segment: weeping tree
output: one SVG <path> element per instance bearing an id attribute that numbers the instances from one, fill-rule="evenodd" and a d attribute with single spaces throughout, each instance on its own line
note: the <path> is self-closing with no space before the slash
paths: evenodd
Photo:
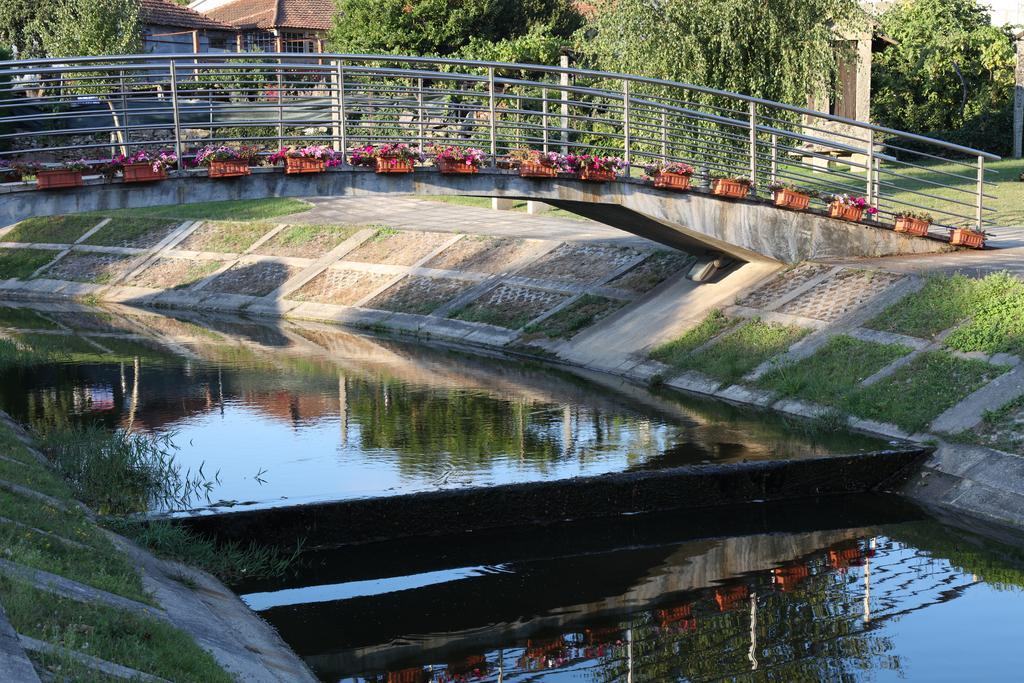
<path id="1" fill-rule="evenodd" d="M 139 4 L 137 0 L 66 0 L 54 5 L 40 32 L 45 52 L 52 57 L 117 55 L 137 53 L 141 46 Z"/>

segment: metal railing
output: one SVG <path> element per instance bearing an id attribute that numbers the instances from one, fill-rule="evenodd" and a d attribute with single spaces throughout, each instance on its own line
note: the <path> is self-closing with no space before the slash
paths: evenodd
<path id="1" fill-rule="evenodd" d="M 622 156 L 632 176 L 646 163 L 683 161 L 703 172 L 750 176 L 761 195 L 771 183 L 790 183 L 821 193 L 863 195 L 883 220 L 903 211 L 927 210 L 941 226 L 986 226 L 986 162 L 1000 158 L 978 150 L 794 106 L 687 84 L 620 74 L 545 66 L 413 57 L 287 53 L 275 54 L 229 54 L 148 55 L 0 62 L 0 158 L 32 157 L 37 160 L 98 159 L 143 148 L 173 148 L 181 159 L 208 143 L 244 143 L 269 148 L 318 142 L 342 151 L 359 144 L 403 141 L 418 145 L 472 145 L 497 156 L 521 148 Z"/>

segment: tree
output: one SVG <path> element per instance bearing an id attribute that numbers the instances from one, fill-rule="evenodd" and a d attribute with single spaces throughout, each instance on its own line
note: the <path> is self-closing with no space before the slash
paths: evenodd
<path id="1" fill-rule="evenodd" d="M 880 18 L 884 31 L 897 42 L 875 58 L 873 69 L 873 118 L 880 124 L 932 136 L 950 138 L 967 145 L 1004 152 L 1010 141 L 1014 57 L 1012 37 L 1009 31 L 991 26 L 988 11 L 974 0 L 909 0 L 891 6 Z"/>
<path id="2" fill-rule="evenodd" d="M 53 8 L 50 16 L 40 31 L 45 52 L 53 57 L 131 54 L 139 51 L 141 44 L 139 13 L 139 4 L 137 0 L 61 0 Z"/>
<path id="3" fill-rule="evenodd" d="M 0 4 L 0 43 L 4 48 L 16 47 L 21 57 L 39 57 L 44 55 L 42 37 L 40 33 L 43 25 L 43 18 L 52 16 L 54 9 L 60 5 L 60 0 L 3 0 Z"/>
<path id="4" fill-rule="evenodd" d="M 596 6 L 594 15 L 577 38 L 577 48 L 587 65 L 609 71 L 624 72 L 691 83 L 804 106 L 811 87 L 833 84 L 836 71 L 835 26 L 849 27 L 867 19 L 859 14 L 855 0 L 772 0 L 768 3 L 745 0 L 605 0 Z"/>
<path id="5" fill-rule="evenodd" d="M 567 0 L 338 0 L 339 11 L 335 25 L 329 35 L 329 47 L 336 52 L 446 56 L 453 55 L 472 43 L 480 50 L 483 44 L 512 40 L 530 33 L 532 27 L 542 25 L 551 36 L 567 38 L 579 27 L 582 19 Z"/>

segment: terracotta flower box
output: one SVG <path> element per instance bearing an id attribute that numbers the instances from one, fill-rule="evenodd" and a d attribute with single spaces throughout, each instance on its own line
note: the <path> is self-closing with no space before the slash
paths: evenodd
<path id="1" fill-rule="evenodd" d="M 896 219 L 894 227 L 895 232 L 905 233 L 916 236 L 924 236 L 928 234 L 928 229 L 930 225 L 928 221 L 908 216 L 901 216 Z"/>
<path id="2" fill-rule="evenodd" d="M 783 188 L 775 191 L 773 199 L 775 206 L 797 210 L 806 210 L 810 202 L 810 196 L 802 193 L 785 188 Z"/>
<path id="3" fill-rule="evenodd" d="M 450 159 L 439 159 L 435 161 L 438 171 L 442 174 L 474 174 L 478 172 L 478 167 L 474 165 Z"/>
<path id="4" fill-rule="evenodd" d="M 542 178 L 552 178 L 558 176 L 558 167 L 547 165 L 537 161 L 523 160 L 520 165 L 519 172 L 521 177 Z"/>
<path id="5" fill-rule="evenodd" d="M 682 190 L 686 190 L 690 188 L 691 182 L 691 176 L 682 174 L 666 172 L 658 172 L 654 178 L 654 187 L 663 189 Z"/>
<path id="6" fill-rule="evenodd" d="M 950 245 L 967 247 L 976 249 L 984 247 L 985 237 L 983 233 L 968 229 L 962 228 L 957 228 L 952 231 L 950 238 Z"/>
<path id="7" fill-rule="evenodd" d="M 84 185 L 82 171 L 78 170 L 56 169 L 52 170 L 41 170 L 36 173 L 37 183 L 37 189 L 43 190 L 48 189 L 55 189 L 77 187 Z"/>
<path id="8" fill-rule="evenodd" d="M 227 160 L 223 161 L 210 161 L 208 174 L 210 178 L 221 178 L 247 176 L 251 174 L 251 170 L 247 161 L 241 160 Z"/>
<path id="9" fill-rule="evenodd" d="M 375 160 L 375 171 L 379 174 L 403 174 L 412 173 L 414 169 L 414 163 L 412 159 L 391 158 L 377 157 Z"/>
<path id="10" fill-rule="evenodd" d="M 712 181 L 712 193 L 717 196 L 733 198 L 744 198 L 748 196 L 750 188 L 750 184 L 735 181 L 735 180 L 724 178 L 719 178 Z"/>
<path id="11" fill-rule="evenodd" d="M 855 222 L 859 222 L 862 218 L 864 209 L 861 207 L 849 205 L 841 202 L 836 201 L 831 203 L 829 207 L 829 217 Z"/>
<path id="12" fill-rule="evenodd" d="M 579 179 L 590 182 L 611 182 L 616 180 L 617 176 L 614 170 L 604 169 L 582 168 L 579 173 Z"/>
<path id="13" fill-rule="evenodd" d="M 326 167 L 326 161 L 323 159 L 318 159 L 310 157 L 285 157 L 285 174 L 319 173 L 324 171 Z"/>
<path id="14" fill-rule="evenodd" d="M 153 171 L 153 163 L 149 162 L 139 162 L 124 165 L 123 175 L 125 183 L 146 182 L 159 181 L 167 178 L 167 173 L 165 168 L 161 166 L 158 171 Z"/>

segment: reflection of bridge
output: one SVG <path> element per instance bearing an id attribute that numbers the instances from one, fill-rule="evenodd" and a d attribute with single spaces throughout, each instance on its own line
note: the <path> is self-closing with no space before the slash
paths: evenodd
<path id="1" fill-rule="evenodd" d="M 984 164 L 994 156 L 963 147 L 787 105 L 689 85 L 622 75 L 551 67 L 405 57 L 241 54 L 237 55 L 139 56 L 64 60 L 59 64 L 38 60 L 0 63 L 0 110 L 13 129 L 0 134 L 0 142 L 12 143 L 0 158 L 19 158 L 29 153 L 42 160 L 84 156 L 94 159 L 154 146 L 172 147 L 185 160 L 204 144 L 246 142 L 267 148 L 296 143 L 322 142 L 342 151 L 355 144 L 395 141 L 480 146 L 494 158 L 518 148 L 622 155 L 629 181 L 600 186 L 569 179 L 530 182 L 506 170 L 450 179 L 423 172 L 400 180 L 353 172 L 347 164 L 324 174 L 286 178 L 280 173 L 260 173 L 233 181 L 196 182 L 195 171 L 145 188 L 114 182 L 59 192 L 34 192 L 32 184 L 8 185 L 0 195 L 0 224 L 34 215 L 260 196 L 303 196 L 393 192 L 457 194 L 541 200 L 674 246 L 725 253 L 746 260 L 795 261 L 811 257 L 870 256 L 944 249 L 944 241 L 906 238 L 884 228 L 898 212 L 928 206 L 942 225 L 984 225 Z M 842 222 L 815 213 L 781 210 L 756 200 L 772 182 L 794 183 L 815 191 L 861 195 L 878 208 L 882 223 L 877 228 Z M 672 194 L 643 185 L 635 170 L 646 163 L 682 160 L 706 171 L 751 177 L 755 184 L 750 200 L 714 200 L 706 191 Z M 930 162 L 952 155 L 972 161 L 950 160 L 961 172 L 927 166 Z"/>

